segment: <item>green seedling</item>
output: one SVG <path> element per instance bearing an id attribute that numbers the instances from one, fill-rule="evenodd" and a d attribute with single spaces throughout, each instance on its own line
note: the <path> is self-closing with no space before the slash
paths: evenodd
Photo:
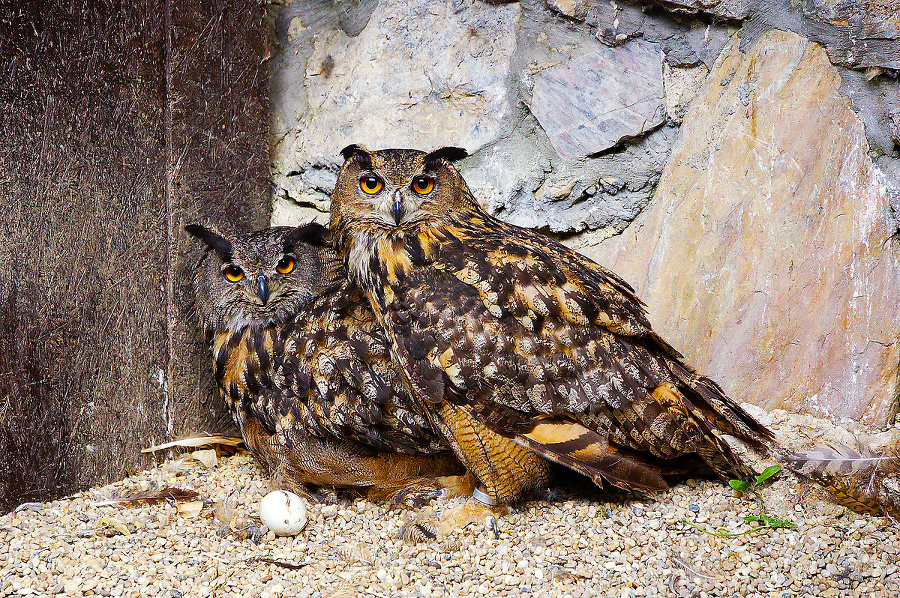
<path id="1" fill-rule="evenodd" d="M 796 529 L 797 525 L 789 521 L 770 516 L 766 512 L 764 503 L 759 488 L 782 470 L 781 466 L 774 465 L 767 468 L 760 474 L 756 476 L 753 482 L 735 479 L 729 480 L 729 485 L 738 493 L 751 495 L 759 501 L 760 511 L 758 515 L 745 516 L 744 520 L 749 523 L 757 522 L 759 526 L 740 532 L 734 533 L 722 531 L 716 532 L 710 532 L 684 519 L 685 523 L 698 530 L 713 536 L 728 537 L 738 536 L 756 532 L 764 528 L 774 529 L 783 528 Z"/>

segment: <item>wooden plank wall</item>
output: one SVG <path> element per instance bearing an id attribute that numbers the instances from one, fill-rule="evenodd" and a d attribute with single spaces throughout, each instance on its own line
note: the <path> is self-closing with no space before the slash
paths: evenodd
<path id="1" fill-rule="evenodd" d="M 87 0 L 8 2 L 0 2 L 0 456 L 0 513 L 26 501 L 53 498 L 151 464 L 139 449 L 184 433 L 220 429 L 230 425 L 213 388 L 207 354 L 200 345 L 190 303 L 189 275 L 201 252 L 182 230 L 189 221 L 219 224 L 228 231 L 265 227 L 269 218 L 266 33 L 265 5 L 227 0 L 140 0 L 125 4 Z"/>

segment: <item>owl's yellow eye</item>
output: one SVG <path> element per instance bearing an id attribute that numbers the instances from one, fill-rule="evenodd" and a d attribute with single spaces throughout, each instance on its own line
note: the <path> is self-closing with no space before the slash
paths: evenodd
<path id="1" fill-rule="evenodd" d="M 415 177 L 413 181 L 412 187 L 415 192 L 421 195 L 429 194 L 434 189 L 434 179 L 425 175 Z"/>
<path id="2" fill-rule="evenodd" d="M 379 177 L 372 175 L 367 175 L 360 178 L 360 187 L 366 194 L 376 194 L 382 189 L 383 185 L 382 181 Z"/>
<path id="3" fill-rule="evenodd" d="M 235 265 L 231 264 L 224 268 L 224 274 L 228 281 L 235 283 L 243 279 L 244 275 L 244 271 L 239 267 Z"/>
<path id="4" fill-rule="evenodd" d="M 279 273 L 284 274 L 288 274 L 294 270 L 295 266 L 295 261 L 293 257 L 286 254 L 276 265 L 276 269 Z"/>

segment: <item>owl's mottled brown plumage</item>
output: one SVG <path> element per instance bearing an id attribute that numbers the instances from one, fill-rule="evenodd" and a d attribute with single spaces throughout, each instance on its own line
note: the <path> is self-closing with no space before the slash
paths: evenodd
<path id="1" fill-rule="evenodd" d="M 667 486 L 660 474 L 686 470 L 697 455 L 723 477 L 750 474 L 721 438 L 728 433 L 762 446 L 772 435 L 724 394 L 717 384 L 691 370 L 672 347 L 652 331 L 644 307 L 630 286 L 616 274 L 543 235 L 504 223 L 483 211 L 450 161 L 465 156 L 465 151 L 448 147 L 428 153 L 411 150 L 370 151 L 350 145 L 332 198 L 331 229 L 336 248 L 347 263 L 349 275 L 366 293 L 391 342 L 394 358 L 415 400 L 494 499 L 505 504 L 546 483 L 548 459 L 615 486 L 633 490 L 657 490 Z"/>
<path id="2" fill-rule="evenodd" d="M 296 489 L 306 484 L 366 490 L 371 498 L 379 498 L 410 488 L 430 485 L 433 477 L 457 473 L 458 463 L 424 416 L 410 407 L 411 401 L 388 358 L 386 340 L 364 296 L 349 286 L 341 262 L 327 243 L 325 228 L 314 224 L 296 228 L 280 227 L 229 238 L 194 224 L 186 229 L 209 246 L 193 280 L 200 323 L 211 344 L 217 382 L 247 444 L 258 459 Z"/>

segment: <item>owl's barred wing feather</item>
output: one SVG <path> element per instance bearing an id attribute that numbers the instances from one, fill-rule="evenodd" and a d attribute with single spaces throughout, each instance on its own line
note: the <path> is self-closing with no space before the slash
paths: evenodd
<path id="1" fill-rule="evenodd" d="M 413 408 L 407 392 L 390 363 L 386 339 L 363 295 L 345 283 L 338 291 L 324 295 L 282 331 L 285 344 L 285 358 L 276 371 L 279 387 L 283 389 L 277 411 L 285 415 L 289 414 L 310 430 L 320 434 L 353 439 L 377 449 L 406 453 L 432 453 L 447 449 L 430 428 L 427 420 Z"/>
<path id="2" fill-rule="evenodd" d="M 541 415 L 526 417 L 520 412 L 494 403 L 473 403 L 464 407 L 473 417 L 498 433 L 509 438 L 554 462 L 564 465 L 590 478 L 600 487 L 604 480 L 617 487 L 628 490 L 651 491 L 660 491 L 669 487 L 659 472 L 668 468 L 612 446 L 606 437 L 579 423 L 566 418 Z"/>
<path id="3" fill-rule="evenodd" d="M 643 306 L 626 283 L 608 271 L 547 238 L 471 212 L 438 232 L 427 230 L 404 239 L 409 259 L 380 259 L 386 265 L 382 315 L 394 341 L 396 355 L 416 395 L 426 402 L 444 398 L 464 406 L 490 429 L 517 439 L 550 459 L 576 468 L 587 461 L 584 450 L 589 445 L 595 469 L 612 483 L 623 487 L 655 485 L 638 459 L 628 463 L 620 451 L 644 453 L 664 461 L 695 452 L 722 476 L 751 474 L 732 453 L 721 435 L 734 434 L 761 446 L 771 434 L 722 393 L 715 383 L 696 374 L 679 360 L 680 354 L 651 331 Z M 541 425 L 518 435 L 499 422 L 519 416 L 526 426 L 550 415 Z M 479 405 L 507 407 L 508 419 L 482 415 Z M 615 469 L 627 462 L 632 471 L 617 475 Z M 593 431 L 596 438 L 587 443 L 583 430 Z M 539 429 L 543 441 L 527 435 Z"/>
<path id="4" fill-rule="evenodd" d="M 428 420 L 414 408 L 405 389 L 390 363 L 385 338 L 363 296 L 357 291 L 348 291 L 346 280 L 341 287 L 325 293 L 277 331 L 272 328 L 257 330 L 248 327 L 240 332 L 220 334 L 216 353 L 217 379 L 236 409 L 246 412 L 259 423 L 268 434 L 290 433 L 331 439 L 356 441 L 374 450 L 408 454 L 446 451 L 447 447 L 429 426 Z"/>

